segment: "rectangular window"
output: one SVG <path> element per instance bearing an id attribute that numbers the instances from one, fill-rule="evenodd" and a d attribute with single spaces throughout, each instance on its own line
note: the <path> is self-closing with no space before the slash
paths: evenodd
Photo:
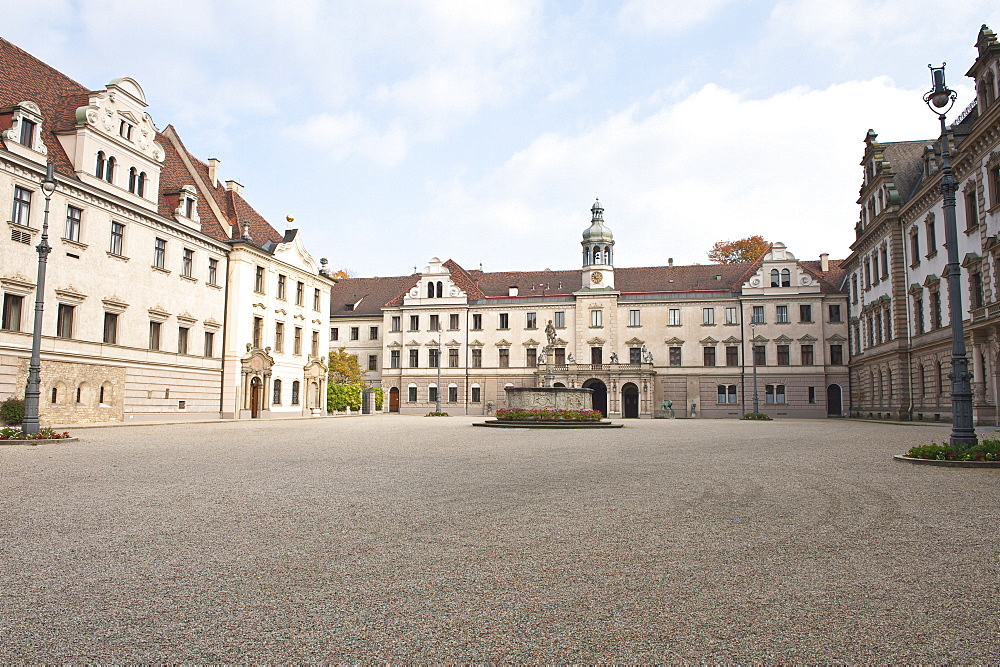
<path id="1" fill-rule="evenodd" d="M 842 321 L 841 308 L 840 304 L 830 304 L 828 309 L 829 317 L 830 322 L 840 323 Z"/>
<path id="2" fill-rule="evenodd" d="M 758 366 L 766 366 L 766 350 L 765 346 L 761 345 L 753 345 L 753 354 L 754 364 Z"/>
<path id="3" fill-rule="evenodd" d="M 681 347 L 677 346 L 673 346 L 669 348 L 669 366 L 681 366 Z"/>
<path id="4" fill-rule="evenodd" d="M 640 326 L 640 310 L 634 309 L 629 311 L 629 326 L 636 327 Z"/>
<path id="5" fill-rule="evenodd" d="M 633 365 L 642 364 L 642 347 L 630 347 L 629 350 L 629 363 Z"/>
<path id="6" fill-rule="evenodd" d="M 931 325 L 932 329 L 942 328 L 942 313 L 940 292 L 936 291 L 931 291 L 930 295 Z M 920 332 L 922 332 L 922 325 Z"/>
<path id="7" fill-rule="evenodd" d="M 255 269 L 255 279 L 254 288 L 255 292 L 260 293 L 264 293 L 265 289 L 265 269 L 261 266 L 257 266 Z"/>
<path id="8" fill-rule="evenodd" d="M 431 347 L 428 351 L 428 367 L 433 368 L 437 368 L 439 365 L 439 360 L 440 350 Z"/>
<path id="9" fill-rule="evenodd" d="M 499 348 L 499 368 L 509 368 L 509 348 Z"/>
<path id="10" fill-rule="evenodd" d="M 154 251 L 153 266 L 160 269 L 165 269 L 165 256 L 166 240 L 157 237 L 154 242 Z"/>
<path id="11" fill-rule="evenodd" d="M 716 348 L 713 346 L 708 346 L 703 348 L 703 356 L 704 366 L 716 366 Z"/>
<path id="12" fill-rule="evenodd" d="M 481 388 L 478 386 L 473 386 L 471 389 L 471 403 L 481 403 Z"/>
<path id="13" fill-rule="evenodd" d="M 974 229 L 978 226 L 978 204 L 976 192 L 974 188 L 965 193 L 966 220 L 967 224 L 966 230 L 970 231 Z"/>
<path id="14" fill-rule="evenodd" d="M 319 332 L 314 330 L 311 334 L 311 355 L 315 358 L 319 358 Z"/>
<path id="15" fill-rule="evenodd" d="M 67 212 L 65 238 L 69 240 L 79 242 L 80 238 L 80 231 L 82 215 L 82 209 L 72 206 L 67 206 Z"/>
<path id="16" fill-rule="evenodd" d="M 482 314 L 472 314 L 472 330 L 482 330 Z"/>
<path id="17" fill-rule="evenodd" d="M 109 252 L 113 255 L 123 256 L 123 239 L 125 227 L 123 223 L 113 222 L 111 224 L 111 231 Z"/>
<path id="18" fill-rule="evenodd" d="M 739 346 L 727 346 L 726 351 L 726 366 L 739 366 Z"/>
<path id="19" fill-rule="evenodd" d="M 415 348 L 409 350 L 409 368 L 419 368 L 419 350 Z"/>
<path id="20" fill-rule="evenodd" d="M 411 331 L 415 331 L 419 329 L 419 315 L 411 315 L 409 319 L 410 323 L 409 330 Z"/>
<path id="21" fill-rule="evenodd" d="M 354 327 L 350 327 L 349 334 L 349 338 L 351 341 L 355 341 L 359 340 L 360 328 L 356 326 L 352 326 Z"/>
<path id="22" fill-rule="evenodd" d="M 401 358 L 400 351 L 395 349 L 390 351 L 390 368 L 395 369 L 401 368 L 400 367 Z"/>
<path id="23" fill-rule="evenodd" d="M 752 306 L 752 317 L 751 322 L 757 324 L 764 323 L 764 306 Z"/>
<path id="24" fill-rule="evenodd" d="M 182 260 L 182 275 L 186 277 L 193 277 L 194 250 L 185 248 L 183 251 Z"/>
<path id="25" fill-rule="evenodd" d="M 888 263 L 888 253 L 887 246 L 883 245 L 880 250 L 882 277 L 883 279 L 887 278 L 889 274 Z"/>
<path id="26" fill-rule="evenodd" d="M 537 314 L 534 312 L 526 312 L 526 329 L 537 329 Z"/>
<path id="27" fill-rule="evenodd" d="M 537 348 L 526 348 L 526 365 L 528 368 L 537 367 Z"/>
<path id="28" fill-rule="evenodd" d="M 207 358 L 212 358 L 214 355 L 214 332 L 205 332 L 204 337 L 204 356 Z"/>
<path id="29" fill-rule="evenodd" d="M 472 352 L 472 368 L 482 368 L 482 348 L 473 348 L 471 352 Z"/>
<path id="30" fill-rule="evenodd" d="M 803 344 L 801 347 L 801 365 L 808 366 L 814 365 L 814 347 L 810 344 Z"/>
<path id="31" fill-rule="evenodd" d="M 777 365 L 782 366 L 786 366 L 790 365 L 790 346 L 788 345 L 779 344 L 777 347 Z"/>
<path id="32" fill-rule="evenodd" d="M 936 231 L 934 219 L 932 218 L 926 222 L 926 234 L 927 256 L 929 257 L 935 255 L 937 250 L 936 237 Z"/>
<path id="33" fill-rule="evenodd" d="M 565 311 L 556 311 L 554 314 L 554 328 L 565 328 Z"/>
<path id="34" fill-rule="evenodd" d="M 369 326 L 369 340 L 377 340 L 379 337 L 379 326 Z"/>
<path id="35" fill-rule="evenodd" d="M 595 309 L 590 311 L 591 315 L 591 327 L 603 327 L 603 311 L 599 309 Z"/>
<path id="36" fill-rule="evenodd" d="M 785 395 L 785 385 L 772 385 L 768 384 L 766 387 L 766 404 L 786 404 Z"/>
<path id="37" fill-rule="evenodd" d="M 156 351 L 160 349 L 161 339 L 161 323 L 159 322 L 151 321 L 149 328 L 149 337 L 148 346 L 149 350 Z"/>
<path id="38" fill-rule="evenodd" d="M 591 364 L 603 364 L 603 351 L 602 347 L 591 347 Z"/>
<path id="39" fill-rule="evenodd" d="M 23 297 L 19 295 L 8 294 L 4 294 L 2 317 L 2 322 L 0 322 L 0 329 L 11 331 L 21 331 L 21 326 L 23 303 Z"/>
<path id="40" fill-rule="evenodd" d="M 286 285 L 287 279 L 285 275 L 279 274 L 277 277 L 277 281 L 276 298 L 282 300 L 286 300 Z"/>
<path id="41" fill-rule="evenodd" d="M 566 353 L 564 347 L 558 347 L 554 349 L 554 359 L 556 365 L 566 365 Z"/>
<path id="42" fill-rule="evenodd" d="M 408 402 L 417 402 L 417 387 L 412 385 L 408 387 Z"/>
<path id="43" fill-rule="evenodd" d="M 499 323 L 498 328 L 502 330 L 509 328 L 509 317 L 508 313 L 499 313 Z"/>
<path id="44" fill-rule="evenodd" d="M 213 285 L 218 285 L 218 260 L 214 258 L 210 258 L 208 261 L 208 284 Z"/>
<path id="45" fill-rule="evenodd" d="M 304 303 L 304 283 L 298 280 L 296 287 L 296 299 L 295 304 L 301 307 Z"/>
<path id="46" fill-rule="evenodd" d="M 715 319 L 714 308 L 703 308 L 703 325 L 715 325 Z"/>
<path id="47" fill-rule="evenodd" d="M 274 348 L 276 353 L 284 353 L 284 322 L 275 322 Z"/>
<path id="48" fill-rule="evenodd" d="M 681 324 L 680 315 L 680 309 L 669 309 L 668 314 L 668 326 L 678 326 Z"/>
<path id="49" fill-rule="evenodd" d="M 457 403 L 458 399 L 458 388 L 455 386 L 450 386 L 448 389 L 448 402 L 453 403 Z"/>
<path id="50" fill-rule="evenodd" d="M 449 314 L 449 330 L 459 330 L 459 314 Z"/>
<path id="51" fill-rule="evenodd" d="M 262 343 L 263 337 L 263 318 L 254 316 L 253 320 L 252 339 L 252 344 L 253 348 L 259 349 L 263 347 Z"/>
<path id="52" fill-rule="evenodd" d="M 776 308 L 776 323 L 789 323 L 788 309 L 788 305 L 778 305 Z"/>
<path id="53" fill-rule="evenodd" d="M 28 148 L 33 148 L 33 139 L 36 123 L 23 117 L 20 120 L 20 130 L 19 143 Z"/>
<path id="54" fill-rule="evenodd" d="M 11 221 L 15 224 L 25 226 L 29 226 L 30 222 L 30 207 L 32 191 L 26 189 L 19 186 L 15 186 Z"/>
<path id="55" fill-rule="evenodd" d="M 735 404 L 737 401 L 737 389 L 736 385 L 717 385 L 717 403 L 722 404 Z"/>
<path id="56" fill-rule="evenodd" d="M 830 344 L 830 365 L 844 365 L 843 347 L 841 344 Z"/>
<path id="57" fill-rule="evenodd" d="M 812 310 L 811 305 L 807 304 L 803 304 L 799 306 L 800 314 L 800 322 L 812 322 Z"/>
<path id="58" fill-rule="evenodd" d="M 330 341 L 339 341 L 339 327 L 331 327 L 330 332 Z"/>
<path id="59" fill-rule="evenodd" d="M 736 307 L 726 307 L 725 312 L 726 321 L 724 322 L 728 325 L 734 325 L 739 323 L 738 316 L 738 311 Z"/>
<path id="60" fill-rule="evenodd" d="M 189 327 L 178 327 L 178 344 L 177 348 L 178 354 L 188 354 L 188 345 Z"/>
<path id="61" fill-rule="evenodd" d="M 429 331 L 438 331 L 440 328 L 440 320 L 439 315 L 435 314 L 429 316 Z"/>
<path id="62" fill-rule="evenodd" d="M 450 348 L 449 351 L 449 357 L 448 366 L 451 368 L 459 368 L 459 350 L 456 348 Z"/>
<path id="63" fill-rule="evenodd" d="M 816 404 L 816 391 L 814 386 L 810 386 L 808 389 L 808 404 Z"/>
<path id="64" fill-rule="evenodd" d="M 436 402 L 438 399 L 438 388 L 432 385 L 428 389 L 428 402 Z"/>
<path id="65" fill-rule="evenodd" d="M 920 251 L 919 236 L 915 228 L 910 234 L 911 252 L 911 266 L 919 265 L 920 261 L 919 255 Z"/>
<path id="66" fill-rule="evenodd" d="M 317 288 L 314 288 L 313 301 L 313 311 L 321 311 L 321 290 Z"/>
<path id="67" fill-rule="evenodd" d="M 397 332 L 401 331 L 401 316 L 391 316 L 391 332 Z"/>
<path id="68" fill-rule="evenodd" d="M 374 354 L 370 354 L 368 357 L 368 371 L 377 371 L 377 362 L 378 356 Z"/>
<path id="69" fill-rule="evenodd" d="M 303 331 L 301 327 L 294 327 L 293 348 L 293 355 L 301 355 L 302 351 L 302 331 Z"/>

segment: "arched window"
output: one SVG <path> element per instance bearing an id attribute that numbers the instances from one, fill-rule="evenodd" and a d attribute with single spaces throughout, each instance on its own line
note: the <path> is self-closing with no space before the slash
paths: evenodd
<path id="1" fill-rule="evenodd" d="M 138 177 L 136 193 L 141 197 L 144 196 L 145 185 L 146 181 L 146 176 L 145 172 L 140 172 Z"/>
<path id="2" fill-rule="evenodd" d="M 438 298 L 442 298 L 443 294 L 443 284 L 440 280 L 436 284 L 436 295 Z"/>
<path id="3" fill-rule="evenodd" d="M 790 269 L 783 269 L 781 272 L 781 286 L 786 287 L 790 286 Z"/>
<path id="4" fill-rule="evenodd" d="M 129 192 L 135 192 L 137 183 L 137 170 L 132 166 L 129 170 L 128 188 Z"/>
<path id="5" fill-rule="evenodd" d="M 771 287 L 778 287 L 780 284 L 779 279 L 780 281 L 779 270 L 777 269 L 772 269 L 770 272 L 771 283 Z"/>
<path id="6" fill-rule="evenodd" d="M 98 178 L 103 178 L 105 169 L 105 155 L 103 151 L 98 151 L 96 161 L 95 176 Z"/>
<path id="7" fill-rule="evenodd" d="M 599 246 L 595 246 L 593 252 L 593 264 L 601 264 L 601 251 Z"/>
<path id="8" fill-rule="evenodd" d="M 273 382 L 273 398 L 272 403 L 276 405 L 281 405 L 281 397 L 282 383 L 280 379 L 274 379 Z"/>
<path id="9" fill-rule="evenodd" d="M 105 180 L 110 183 L 114 182 L 115 171 L 116 167 L 116 159 L 112 156 L 107 158 L 106 168 L 105 173 Z"/>
<path id="10" fill-rule="evenodd" d="M 433 298 L 434 296 L 434 286 L 433 282 L 428 282 L 427 287 L 427 298 Z"/>
<path id="11" fill-rule="evenodd" d="M 291 396 L 291 405 L 299 405 L 299 397 L 300 383 L 297 379 L 292 383 Z"/>
<path id="12" fill-rule="evenodd" d="M 612 262 L 612 250 L 610 246 L 605 246 L 604 257 L 605 255 L 605 263 L 610 265 Z"/>

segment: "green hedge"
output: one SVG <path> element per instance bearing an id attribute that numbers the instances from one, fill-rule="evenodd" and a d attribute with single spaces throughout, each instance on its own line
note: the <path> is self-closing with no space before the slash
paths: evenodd
<path id="1" fill-rule="evenodd" d="M 383 407 L 384 395 L 384 390 L 381 388 L 375 388 L 375 407 L 376 411 L 381 411 Z"/>
<path id="2" fill-rule="evenodd" d="M 0 421 L 9 426 L 16 426 L 21 424 L 23 420 L 25 411 L 25 400 L 12 396 L 0 403 Z"/>
<path id="3" fill-rule="evenodd" d="M 349 407 L 356 411 L 361 409 L 362 401 L 362 387 L 355 385 L 350 385 L 330 384 L 328 387 L 328 411 L 343 411 Z"/>

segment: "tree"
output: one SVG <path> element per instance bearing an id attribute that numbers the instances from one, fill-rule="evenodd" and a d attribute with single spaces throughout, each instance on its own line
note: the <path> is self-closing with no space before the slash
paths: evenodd
<path id="1" fill-rule="evenodd" d="M 708 257 L 713 263 L 728 264 L 734 263 L 755 262 L 770 249 L 772 244 L 759 235 L 756 235 L 734 241 L 722 241 L 716 242 L 708 253 Z"/>
<path id="2" fill-rule="evenodd" d="M 337 351 L 330 351 L 328 362 L 328 380 L 330 385 L 363 385 L 365 373 L 361 368 L 356 356 L 347 352 L 345 347 L 340 347 Z"/>
<path id="3" fill-rule="evenodd" d="M 348 279 L 349 278 L 354 277 L 354 270 L 347 268 L 336 271 L 330 274 L 330 277 L 336 280 Z"/>

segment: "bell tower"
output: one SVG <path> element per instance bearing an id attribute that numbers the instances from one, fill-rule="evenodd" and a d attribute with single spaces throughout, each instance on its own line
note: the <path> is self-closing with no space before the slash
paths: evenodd
<path id="1" fill-rule="evenodd" d="M 599 200 L 596 200 L 591 209 L 592 213 L 591 226 L 583 232 L 582 248 L 583 254 L 582 289 L 614 289 L 613 248 L 614 242 L 611 230 L 604 225 L 603 214 L 604 210 Z"/>

